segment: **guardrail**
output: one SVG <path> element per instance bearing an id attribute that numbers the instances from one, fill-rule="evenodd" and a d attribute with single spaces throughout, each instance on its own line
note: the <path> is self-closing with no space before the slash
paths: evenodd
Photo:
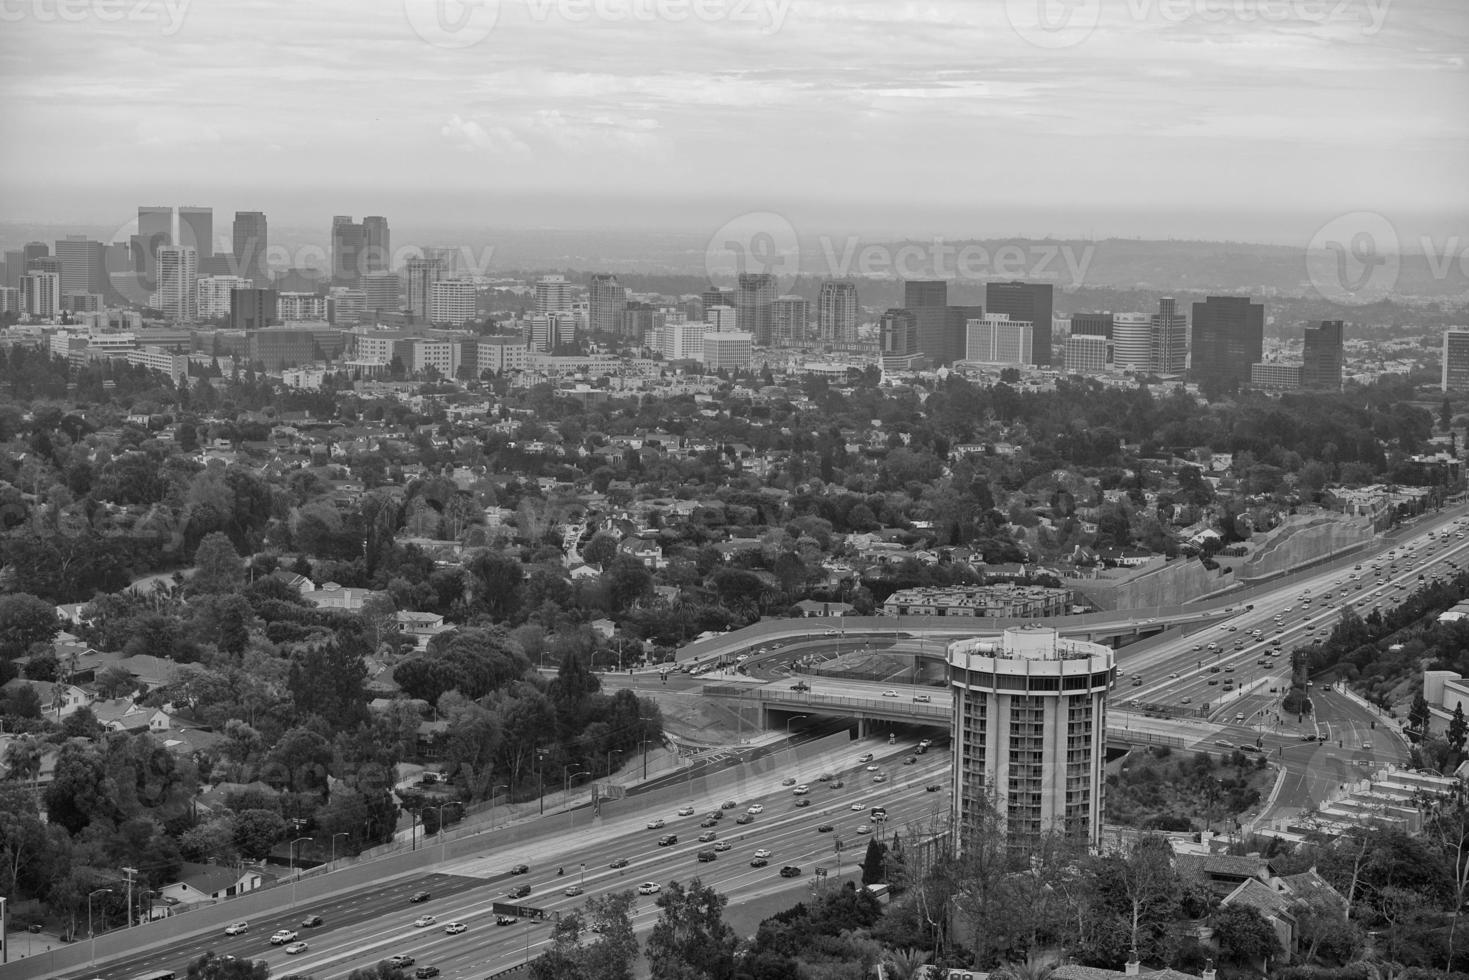
<path id="1" fill-rule="evenodd" d="M 733 685 L 706 685 L 703 689 L 704 696 L 723 697 L 803 707 L 857 708 L 868 710 L 882 710 L 888 713 L 948 719 L 951 710 L 943 706 L 926 703 L 910 703 L 892 699 L 851 697 L 742 687 Z"/>

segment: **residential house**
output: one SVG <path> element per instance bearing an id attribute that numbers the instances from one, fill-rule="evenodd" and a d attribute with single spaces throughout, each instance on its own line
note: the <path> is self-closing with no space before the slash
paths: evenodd
<path id="1" fill-rule="evenodd" d="M 162 888 L 159 893 L 164 900 L 172 900 L 182 905 L 193 905 L 221 900 L 259 888 L 263 885 L 266 876 L 256 869 L 240 869 L 186 862 L 181 865 L 178 879 Z"/>
<path id="2" fill-rule="evenodd" d="M 855 615 L 855 610 L 852 605 L 842 602 L 827 602 L 812 600 L 801 600 L 795 604 L 795 608 L 799 609 L 803 617 L 839 617 Z"/>
<path id="3" fill-rule="evenodd" d="M 92 698 L 86 691 L 76 685 L 58 682 L 36 681 L 16 678 L 0 686 L 0 694 L 8 698 L 13 690 L 29 686 L 37 695 L 43 712 L 54 718 L 64 718 L 90 703 Z"/>
<path id="4" fill-rule="evenodd" d="M 447 629 L 442 615 L 434 613 L 407 611 L 398 611 L 396 615 L 396 622 L 399 633 L 413 640 L 418 650 L 426 650 L 432 638 Z"/>
<path id="5" fill-rule="evenodd" d="M 317 589 L 315 584 L 306 576 L 283 569 L 279 569 L 271 573 L 271 577 L 281 582 L 294 590 L 304 597 L 308 596 Z"/>

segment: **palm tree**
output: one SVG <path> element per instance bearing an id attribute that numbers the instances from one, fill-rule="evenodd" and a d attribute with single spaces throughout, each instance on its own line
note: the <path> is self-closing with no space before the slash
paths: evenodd
<path id="1" fill-rule="evenodd" d="M 1022 963 L 1009 962 L 1004 965 L 991 976 L 1004 980 L 1048 980 L 1056 967 L 1055 962 L 1038 958 L 1033 956 L 1027 956 L 1026 960 Z"/>
<path id="2" fill-rule="evenodd" d="M 908 948 L 899 950 L 887 951 L 884 955 L 884 966 L 893 980 L 922 980 L 930 974 L 931 970 L 928 963 L 932 955 L 929 951 Z"/>

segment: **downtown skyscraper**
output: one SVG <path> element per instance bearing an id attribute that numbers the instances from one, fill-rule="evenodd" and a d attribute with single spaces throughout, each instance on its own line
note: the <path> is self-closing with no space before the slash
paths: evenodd
<path id="1" fill-rule="evenodd" d="M 738 275 L 735 293 L 735 305 L 738 330 L 752 334 L 756 346 L 769 346 L 773 343 L 774 327 L 774 306 L 778 293 L 776 275 L 769 273 L 742 273 Z"/>
<path id="2" fill-rule="evenodd" d="M 1342 320 L 1324 320 L 1318 327 L 1305 327 L 1303 349 L 1303 386 L 1309 389 L 1315 389 L 1339 391 L 1342 387 L 1344 362 L 1344 325 Z"/>
<path id="3" fill-rule="evenodd" d="M 912 315 L 914 335 L 911 339 L 911 348 L 903 353 L 923 353 L 934 365 L 955 359 L 946 355 L 953 347 L 946 335 L 946 328 L 951 325 L 947 308 L 947 282 L 940 280 L 905 281 L 903 309 Z"/>
<path id="4" fill-rule="evenodd" d="M 818 336 L 823 340 L 842 346 L 856 345 L 858 337 L 859 306 L 856 284 L 849 281 L 830 280 L 822 283 L 818 296 L 817 311 Z"/>
<path id="5" fill-rule="evenodd" d="M 1012 320 L 1032 323 L 1033 331 L 1033 355 L 1035 366 L 1046 367 L 1052 364 L 1052 338 L 1053 286 L 1049 283 L 1010 282 L 990 282 L 986 284 L 985 313 L 1005 314 Z"/>
<path id="6" fill-rule="evenodd" d="M 197 320 L 197 283 L 198 261 L 197 252 L 191 247 L 170 245 L 160 248 L 158 255 L 158 307 L 166 318 L 175 322 L 192 322 Z"/>
<path id="7" fill-rule="evenodd" d="M 214 257 L 213 223 L 213 210 L 207 207 L 181 206 L 178 210 L 178 244 L 195 249 L 201 268 Z"/>
<path id="8" fill-rule="evenodd" d="M 1158 375 L 1180 375 L 1186 370 L 1188 355 L 1188 326 L 1186 317 L 1177 311 L 1176 302 L 1171 296 L 1159 299 L 1159 312 L 1150 317 L 1151 372 Z"/>
<path id="9" fill-rule="evenodd" d="M 1263 305 L 1252 303 L 1248 297 L 1208 296 L 1205 301 L 1193 303 L 1190 378 L 1201 385 L 1220 386 L 1226 391 L 1250 383 L 1252 365 L 1263 361 Z"/>
<path id="10" fill-rule="evenodd" d="M 618 281 L 615 275 L 603 273 L 592 275 L 589 285 L 589 328 L 593 333 L 614 334 L 621 330 L 623 323 L 623 313 L 627 307 L 627 290 Z"/>
<path id="11" fill-rule="evenodd" d="M 258 287 L 269 284 L 270 277 L 266 261 L 266 253 L 268 245 L 268 226 L 266 214 L 256 211 L 236 211 L 232 228 L 232 242 L 233 274 L 252 280 Z"/>
<path id="12" fill-rule="evenodd" d="M 339 215 L 333 217 L 330 235 L 331 259 L 331 280 L 335 285 L 357 286 L 363 272 L 363 256 L 365 245 L 365 235 L 363 225 L 354 221 L 351 216 Z"/>

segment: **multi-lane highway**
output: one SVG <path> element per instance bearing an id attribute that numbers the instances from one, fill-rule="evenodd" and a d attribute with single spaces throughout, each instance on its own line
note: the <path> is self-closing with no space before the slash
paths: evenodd
<path id="1" fill-rule="evenodd" d="M 165 968 L 177 971 L 205 951 L 268 962 L 274 977 L 295 973 L 330 979 L 394 956 L 412 956 L 414 967 L 435 966 L 446 980 L 484 976 L 544 951 L 550 932 L 550 918 L 497 926 L 493 903 L 509 903 L 564 914 L 580 907 L 589 896 L 697 877 L 718 888 L 736 906 L 784 895 L 794 904 L 816 878 L 816 867 L 846 875 L 853 872 L 871 834 L 940 824 L 949 806 L 949 754 L 937 745 L 921 756 L 911 738 L 890 745 L 885 739 L 868 739 L 799 772 L 778 772 L 749 781 L 733 809 L 720 809 L 729 797 L 716 794 L 612 819 L 571 836 L 555 821 L 545 821 L 545 833 L 528 842 L 434 865 L 435 848 L 426 847 L 424 875 L 401 878 L 360 894 L 344 895 L 326 903 L 287 908 L 285 892 L 279 914 L 250 920 L 245 934 L 196 937 L 105 964 L 102 976 L 126 978 Z M 293 929 L 309 948 L 293 956 L 268 940 L 277 929 Z M 639 897 L 635 929 L 648 930 L 657 918 L 654 894 Z M 713 841 L 699 842 L 700 823 L 712 812 L 720 812 Z M 787 778 L 806 780 L 807 793 L 797 797 Z M 756 804 L 763 809 L 745 826 L 735 822 Z M 507 892 L 523 883 L 531 888 L 527 896 L 511 900 Z M 323 925 L 308 929 L 300 924 L 307 915 L 321 915 Z M 751 867 L 758 849 L 770 851 L 766 866 Z M 444 931 L 449 922 L 463 922 L 467 929 L 454 936 Z M 802 869 L 797 878 L 780 877 L 786 864 Z M 678 843 L 659 847 L 658 838 L 675 833 Z M 874 821 L 871 807 L 886 808 L 886 820 Z M 432 925 L 414 926 L 420 915 L 434 916 Z M 429 899 L 415 904 L 408 899 L 423 890 Z M 714 860 L 699 861 L 700 850 L 713 851 Z M 524 875 L 510 873 L 522 862 L 530 868 Z M 564 893 L 573 886 L 585 889 L 581 896 Z M 73 977 L 92 977 L 96 971 L 72 973 Z M 691 805 L 692 816 L 677 813 Z"/>

